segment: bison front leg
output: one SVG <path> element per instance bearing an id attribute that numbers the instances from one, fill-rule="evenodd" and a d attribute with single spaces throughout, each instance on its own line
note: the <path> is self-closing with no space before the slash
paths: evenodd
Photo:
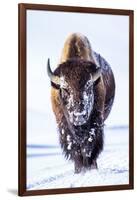
<path id="1" fill-rule="evenodd" d="M 74 165 L 75 173 L 80 173 L 82 170 L 83 165 L 83 161 L 82 156 L 77 153 L 79 152 L 75 152 L 74 159 Z"/>
<path id="2" fill-rule="evenodd" d="M 98 157 L 98 156 L 102 150 L 103 148 L 103 127 L 94 127 L 94 128 L 92 127 L 90 131 L 88 132 L 90 133 L 86 133 L 85 131 L 85 138 L 81 146 L 81 151 L 83 158 L 83 166 L 85 170 L 88 169 L 97 169 L 97 161 L 96 161 Z"/>
<path id="3" fill-rule="evenodd" d="M 97 168 L 97 164 L 96 160 L 94 160 L 91 162 L 90 158 L 86 158 L 88 157 L 84 158 L 83 159 L 83 164 L 85 171 L 87 169 L 91 170 L 89 169 L 97 169 L 98 167 Z"/>
<path id="4" fill-rule="evenodd" d="M 83 159 L 83 167 L 85 170 L 88 169 L 97 169 L 97 163 L 96 159 L 92 159 L 92 148 L 90 149 L 89 147 L 89 150 L 85 148 L 84 149 L 83 153 L 82 151 Z"/>
<path id="5" fill-rule="evenodd" d="M 94 159 L 91 165 L 91 169 L 98 169 L 97 161 L 95 160 Z"/>

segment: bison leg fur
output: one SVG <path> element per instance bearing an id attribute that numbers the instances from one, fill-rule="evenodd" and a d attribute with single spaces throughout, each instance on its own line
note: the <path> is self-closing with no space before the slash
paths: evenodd
<path id="1" fill-rule="evenodd" d="M 78 155 L 75 155 L 74 162 L 75 173 L 80 173 L 81 172 L 83 167 L 83 163 L 82 156 Z"/>

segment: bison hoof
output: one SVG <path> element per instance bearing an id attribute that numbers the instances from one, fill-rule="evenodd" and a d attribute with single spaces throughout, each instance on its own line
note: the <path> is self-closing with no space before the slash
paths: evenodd
<path id="1" fill-rule="evenodd" d="M 91 169 L 98 169 L 97 163 L 98 162 L 94 161 L 91 166 Z"/>
<path id="2" fill-rule="evenodd" d="M 77 174 L 81 172 L 81 168 L 75 168 L 75 174 Z"/>

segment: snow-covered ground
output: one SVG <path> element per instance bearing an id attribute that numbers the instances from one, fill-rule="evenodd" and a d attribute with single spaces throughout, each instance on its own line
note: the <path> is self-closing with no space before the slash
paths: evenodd
<path id="1" fill-rule="evenodd" d="M 41 134 L 37 134 L 33 137 L 33 141 L 30 143 L 28 138 L 27 151 L 27 189 L 30 190 L 43 189 L 79 187 L 90 186 L 116 185 L 123 184 L 128 184 L 129 180 L 129 170 L 128 147 L 128 127 L 114 127 L 112 128 L 105 128 L 105 143 L 103 152 L 100 155 L 98 159 L 98 170 L 91 170 L 84 173 L 78 174 L 74 174 L 73 164 L 71 161 L 67 161 L 62 154 L 58 141 L 58 137 L 57 134 L 48 134 L 43 138 Z"/>

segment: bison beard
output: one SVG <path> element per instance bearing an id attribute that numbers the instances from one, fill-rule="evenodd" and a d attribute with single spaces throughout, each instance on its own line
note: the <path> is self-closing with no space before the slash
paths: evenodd
<path id="1" fill-rule="evenodd" d="M 59 125 L 60 139 L 60 143 L 66 158 L 74 161 L 75 167 L 75 173 L 79 173 L 88 169 L 98 168 L 97 167 L 97 165 L 96 160 L 103 148 L 103 135 L 104 135 L 103 131 L 103 127 L 104 126 L 100 127 L 96 125 L 92 126 L 93 127 L 88 130 L 85 126 L 81 127 L 74 127 L 75 131 L 75 136 L 72 131 L 69 130 L 68 125 L 65 118 L 63 118 L 61 123 Z"/>

